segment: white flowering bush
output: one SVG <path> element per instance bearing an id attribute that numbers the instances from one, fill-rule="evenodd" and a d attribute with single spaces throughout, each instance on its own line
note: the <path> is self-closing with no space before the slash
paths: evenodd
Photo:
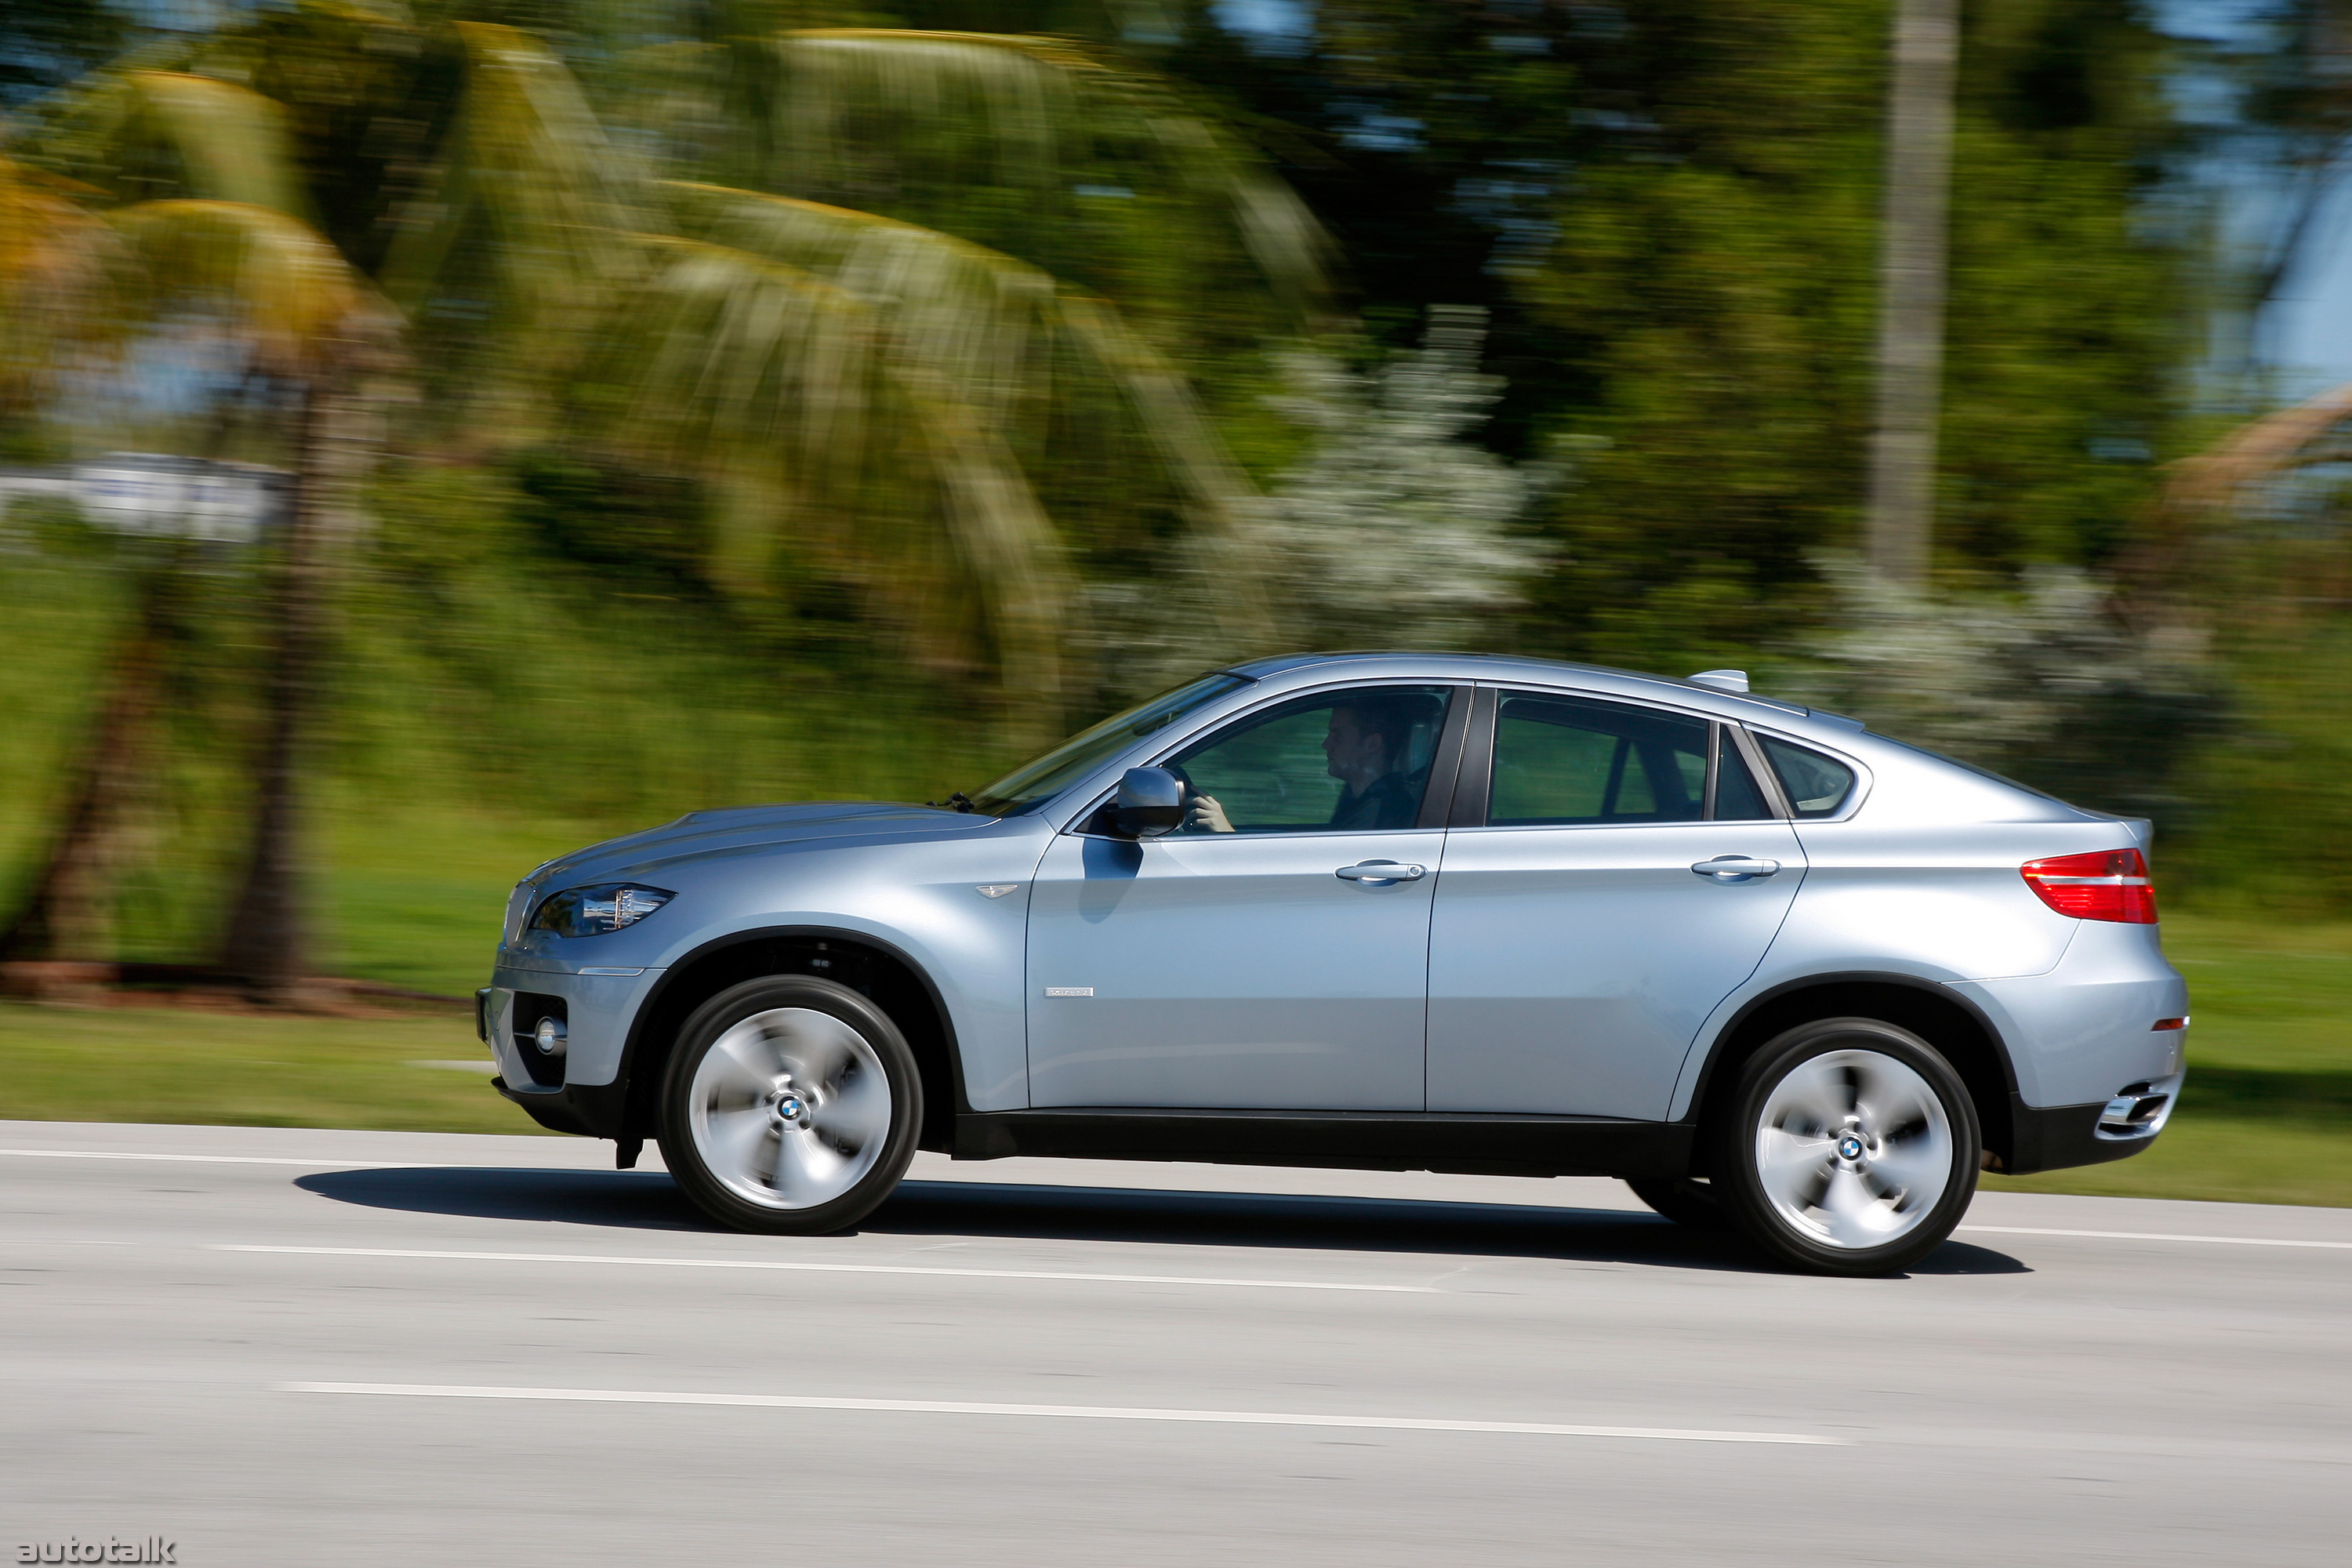
<path id="1" fill-rule="evenodd" d="M 1264 504 L 1258 533 L 1298 641 L 1312 646 L 1475 648 L 1490 641 L 1495 618 L 1520 606 L 1524 583 L 1545 563 L 1541 550 L 1512 531 L 1557 476 L 1549 465 L 1515 465 L 1466 438 L 1486 420 L 1504 381 L 1477 370 L 1486 312 L 1469 307 L 1433 307 L 1423 347 L 1369 374 L 1354 373 L 1327 355 L 1295 353 L 1285 364 L 1294 390 L 1272 402 L 1278 410 L 1317 435 L 1307 457 L 1281 479 Z"/>
<path id="2" fill-rule="evenodd" d="M 1515 464 L 1467 439 L 1486 419 L 1505 382 L 1478 370 L 1486 312 L 1470 307 L 1433 306 L 1422 347 L 1367 374 L 1324 352 L 1301 348 L 1281 356 L 1287 390 L 1267 400 L 1274 409 L 1312 435 L 1307 453 L 1250 510 L 1243 554 L 1257 561 L 1275 647 L 1477 648 L 1492 644 L 1495 625 L 1523 603 L 1523 585 L 1546 562 L 1541 547 L 1514 531 L 1560 473 L 1557 464 Z M 1090 654 L 1106 686 L 1130 694 L 1235 657 L 1240 650 L 1217 646 L 1214 596 L 1236 591 L 1195 552 L 1181 550 L 1149 584 L 1097 583 L 1083 591 Z"/>
<path id="3" fill-rule="evenodd" d="M 2032 569 L 2013 593 L 1963 594 L 1916 589 L 1892 582 L 1851 555 L 1835 554 L 1817 563 L 1832 593 L 1826 627 L 1801 640 L 1771 675 L 1770 691 L 1862 719 L 1882 733 L 1990 767 L 2088 805 L 2155 814 L 2171 803 L 2165 779 L 2179 754 L 2219 721 L 2217 684 L 2199 637 L 2178 631 L 2142 636 L 2120 618 L 2109 587 L 2092 573 L 2059 565 Z"/>

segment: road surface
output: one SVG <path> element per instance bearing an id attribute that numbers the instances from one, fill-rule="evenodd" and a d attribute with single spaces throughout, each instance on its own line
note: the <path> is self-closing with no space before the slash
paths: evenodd
<path id="1" fill-rule="evenodd" d="M 26 1544 L 168 1542 L 183 1564 L 817 1563 L 884 1565 L 1517 1564 L 2328 1563 L 2352 1561 L 2352 1211 L 1984 1194 L 1958 1238 L 1907 1278 L 1854 1282 L 1792 1277 L 1648 1216 L 1616 1183 L 923 1157 L 902 1192 L 857 1234 L 803 1241 L 710 1229 L 658 1170 L 611 1172 L 609 1146 L 572 1140 L 0 1121 L 0 1563 Z"/>

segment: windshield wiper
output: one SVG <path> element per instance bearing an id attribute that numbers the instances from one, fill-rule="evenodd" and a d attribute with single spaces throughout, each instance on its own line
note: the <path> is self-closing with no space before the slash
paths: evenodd
<path id="1" fill-rule="evenodd" d="M 968 795 L 960 790 L 950 794 L 946 801 L 933 801 L 925 803 L 931 807 L 950 809 L 961 814 L 972 814 L 976 809 L 975 804 Z"/>

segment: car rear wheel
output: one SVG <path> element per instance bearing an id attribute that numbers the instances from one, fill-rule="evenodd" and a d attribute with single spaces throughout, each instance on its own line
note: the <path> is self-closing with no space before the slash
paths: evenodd
<path id="1" fill-rule="evenodd" d="M 688 1019 L 669 1061 L 662 1096 L 659 1141 L 667 1164 L 682 1188 L 710 1215 L 735 1228 L 785 1234 L 822 1234 L 855 1225 L 886 1199 L 911 1161 L 922 1112 L 919 1076 L 910 1050 L 890 1017 L 860 994 L 830 980 L 794 976 L 747 981 L 711 998 Z"/>
<path id="2" fill-rule="evenodd" d="M 1804 1024 L 1772 1041 L 1748 1061 L 1738 1082 L 1727 1114 L 1719 1120 L 1711 1168 L 1726 1212 L 1738 1230 L 1782 1261 L 1813 1273 L 1855 1276 L 1894 1273 L 1922 1258 L 1949 1237 L 1974 1194 L 1980 1141 L 1973 1103 L 1958 1074 L 1935 1048 L 1907 1030 L 1876 1020 L 1845 1017 Z"/>

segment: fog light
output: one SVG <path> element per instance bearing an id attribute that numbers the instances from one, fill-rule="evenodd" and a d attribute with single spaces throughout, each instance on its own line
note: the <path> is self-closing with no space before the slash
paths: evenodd
<path id="1" fill-rule="evenodd" d="M 564 1054 L 567 1038 L 567 1029 L 564 1022 L 549 1016 L 539 1020 L 533 1037 L 539 1050 L 546 1056 L 559 1057 Z"/>

